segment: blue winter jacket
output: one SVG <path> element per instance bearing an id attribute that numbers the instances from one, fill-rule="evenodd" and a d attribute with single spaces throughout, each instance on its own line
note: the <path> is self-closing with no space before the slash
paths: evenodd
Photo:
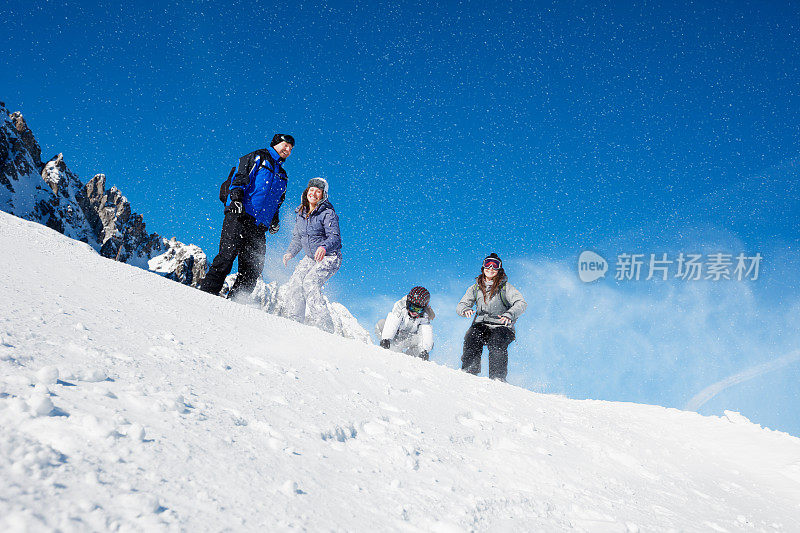
<path id="1" fill-rule="evenodd" d="M 257 224 L 271 225 L 276 226 L 279 222 L 279 209 L 284 200 L 287 187 L 287 174 L 282 167 L 283 161 L 271 146 L 266 150 L 258 150 L 241 157 L 236 175 L 231 182 L 230 188 L 232 200 L 238 194 L 235 189 L 243 190 L 242 202 L 245 212 L 255 218 Z"/>
<path id="2" fill-rule="evenodd" d="M 313 258 L 316 251 L 319 246 L 325 247 L 327 255 L 341 254 L 341 242 L 339 220 L 332 204 L 327 200 L 323 200 L 308 217 L 300 213 L 300 209 L 296 209 L 296 220 L 292 238 L 287 253 L 293 258 L 302 248 L 306 255 Z"/>

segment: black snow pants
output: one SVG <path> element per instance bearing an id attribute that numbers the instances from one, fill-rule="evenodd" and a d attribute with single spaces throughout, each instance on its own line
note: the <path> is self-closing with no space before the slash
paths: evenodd
<path id="1" fill-rule="evenodd" d="M 265 258 L 266 246 L 266 227 L 262 224 L 257 225 L 254 218 L 248 215 L 241 215 L 229 212 L 225 214 L 220 240 L 219 253 L 214 259 L 209 271 L 201 284 L 201 290 L 214 294 L 219 294 L 226 277 L 232 269 L 234 260 L 238 257 L 238 275 L 235 282 L 228 295 L 231 299 L 241 292 L 250 294 L 262 272 Z"/>
<path id="2" fill-rule="evenodd" d="M 479 323 L 471 325 L 464 338 L 462 361 L 462 370 L 477 375 L 481 372 L 481 359 L 483 346 L 488 346 L 489 372 L 489 378 L 505 381 L 507 375 L 508 355 L 508 346 L 516 338 L 513 330 L 505 326 L 491 327 Z"/>

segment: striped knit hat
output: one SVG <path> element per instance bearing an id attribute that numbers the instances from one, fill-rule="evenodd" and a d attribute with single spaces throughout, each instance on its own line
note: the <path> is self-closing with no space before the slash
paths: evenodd
<path id="1" fill-rule="evenodd" d="M 420 307 L 426 307 L 430 300 L 430 294 L 428 290 L 421 286 L 416 286 L 409 291 L 406 301 Z"/>

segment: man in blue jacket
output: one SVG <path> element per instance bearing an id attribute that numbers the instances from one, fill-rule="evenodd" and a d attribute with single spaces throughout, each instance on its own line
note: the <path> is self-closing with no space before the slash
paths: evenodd
<path id="1" fill-rule="evenodd" d="M 231 204 L 226 208 L 221 235 L 219 251 L 201 285 L 201 290 L 218 295 L 238 255 L 238 276 L 227 297 L 234 298 L 241 293 L 250 295 L 263 269 L 266 249 L 266 230 L 275 235 L 279 228 L 279 210 L 284 200 L 287 187 L 287 174 L 282 165 L 290 155 L 295 144 L 294 138 L 287 134 L 275 134 L 269 148 L 257 150 L 241 157 L 237 171 L 230 184 Z"/>

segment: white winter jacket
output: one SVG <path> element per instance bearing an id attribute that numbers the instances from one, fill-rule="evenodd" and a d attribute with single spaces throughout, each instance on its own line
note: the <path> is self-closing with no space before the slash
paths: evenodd
<path id="1" fill-rule="evenodd" d="M 391 311 L 387 315 L 381 336 L 381 340 L 393 340 L 398 336 L 404 337 L 419 336 L 420 345 L 420 349 L 429 352 L 433 349 L 433 331 L 429 321 L 436 315 L 428 305 L 421 316 L 416 318 L 412 318 L 407 311 L 407 295 L 395 303 Z"/>

